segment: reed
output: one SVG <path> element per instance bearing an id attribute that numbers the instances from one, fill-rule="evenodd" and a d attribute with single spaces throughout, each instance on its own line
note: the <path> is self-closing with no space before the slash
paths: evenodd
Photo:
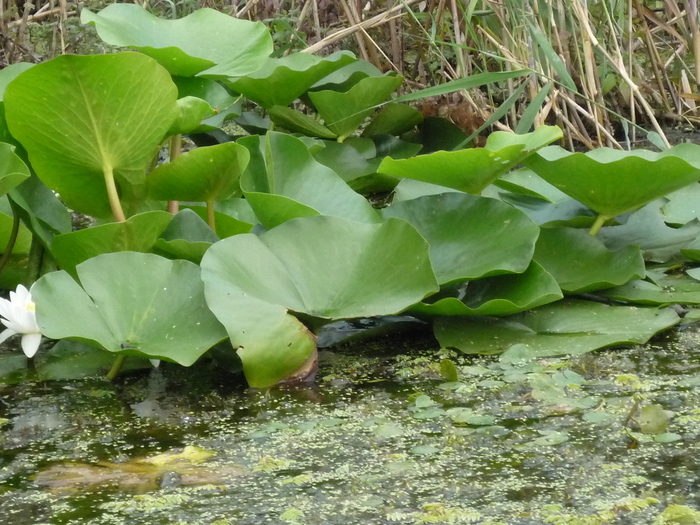
<path id="1" fill-rule="evenodd" d="M 695 126 L 700 120 L 697 103 L 700 98 L 700 41 L 697 0 L 687 0 L 682 5 L 672 0 L 632 0 L 289 0 L 134 0 L 165 17 L 178 18 L 200 7 L 212 7 L 237 17 L 266 21 L 272 29 L 281 53 L 296 50 L 325 54 L 341 48 L 351 49 L 383 70 L 394 69 L 406 77 L 408 87 L 424 87 L 483 72 L 529 68 L 533 75 L 484 90 L 466 92 L 435 102 L 448 106 L 442 113 L 462 116 L 459 126 L 475 128 L 484 126 L 523 132 L 546 122 L 559 124 L 565 131 L 565 140 L 570 147 L 592 148 L 603 145 L 626 149 L 653 130 L 649 138 L 661 148 L 669 144 L 663 132 L 671 125 Z M 36 0 L 33 5 L 15 0 L 0 0 L 0 61 L 7 64 L 22 60 L 37 61 L 60 53 L 73 51 L 77 24 L 71 20 L 81 5 L 69 0 Z M 50 45 L 37 46 L 33 38 L 38 26 L 50 31 Z M 472 123 L 465 122 L 464 115 L 471 115 Z"/>

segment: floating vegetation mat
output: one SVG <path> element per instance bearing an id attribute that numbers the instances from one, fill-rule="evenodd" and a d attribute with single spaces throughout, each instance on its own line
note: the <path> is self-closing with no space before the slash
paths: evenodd
<path id="1" fill-rule="evenodd" d="M 688 328 L 650 345 L 567 358 L 527 360 L 514 353 L 498 358 L 467 358 L 435 348 L 419 337 L 398 342 L 396 348 L 344 347 L 323 351 L 317 381 L 313 385 L 259 392 L 228 385 L 232 377 L 213 377 L 204 365 L 184 373 L 168 367 L 123 378 L 114 385 L 100 380 L 0 386 L 0 524 L 40 524 L 336 524 L 449 523 L 502 524 L 700 524 L 700 335 Z"/>

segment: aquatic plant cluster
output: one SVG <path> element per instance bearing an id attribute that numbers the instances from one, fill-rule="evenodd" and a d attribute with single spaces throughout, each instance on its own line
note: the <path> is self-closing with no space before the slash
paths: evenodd
<path id="1" fill-rule="evenodd" d="M 700 303 L 700 274 L 677 263 L 700 260 L 700 211 L 695 208 L 700 187 L 700 146 L 684 144 L 659 152 L 600 149 L 584 155 L 549 146 L 563 136 L 558 127 L 542 126 L 527 134 L 494 132 L 483 147 L 471 147 L 473 138 L 440 117 L 425 117 L 405 102 L 529 74 L 527 70 L 478 75 L 391 99 L 404 80 L 342 51 L 323 58 L 299 52 L 277 58 L 266 26 L 203 9 L 177 21 L 160 20 L 134 4 L 112 4 L 97 14 L 85 9 L 80 17 L 109 45 L 138 50 L 91 56 L 61 56 L 39 65 L 16 64 L 1 71 L 0 188 L 6 211 L 0 226 L 7 243 L 0 282 L 5 288 L 40 277 L 31 288 L 38 330 L 48 338 L 62 340 L 35 363 L 39 377 L 48 377 L 42 364 L 68 358 L 88 371 L 111 366 L 110 376 L 147 358 L 190 366 L 208 352 L 224 364 L 239 357 L 249 385 L 264 388 L 312 369 L 318 331 L 331 321 L 406 314 L 432 322 L 440 345 L 469 353 L 545 356 L 582 353 L 605 346 L 643 341 L 681 321 L 676 310 L 658 306 Z M 70 210 L 96 218 L 97 225 L 71 232 Z M 22 373 L 27 363 L 13 358 L 2 363 L 2 374 Z M 392 202 L 379 210 L 364 196 L 392 192 Z M 182 135 L 188 135 L 200 146 L 182 153 Z M 232 122 L 248 134 L 239 137 L 224 132 Z M 159 152 L 167 142 L 171 160 L 158 164 Z M 254 102 L 268 117 L 249 109 Z"/>

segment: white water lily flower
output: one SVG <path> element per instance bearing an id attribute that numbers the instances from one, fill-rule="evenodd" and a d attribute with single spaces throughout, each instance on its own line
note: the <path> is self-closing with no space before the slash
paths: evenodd
<path id="1" fill-rule="evenodd" d="M 35 355 L 39 347 L 41 340 L 41 333 L 36 321 L 35 305 L 32 299 L 30 292 L 22 285 L 18 285 L 16 292 L 10 292 L 10 300 L 0 298 L 0 321 L 8 328 L 0 334 L 0 344 L 13 335 L 18 334 L 22 334 L 21 345 L 24 353 L 30 358 Z"/>
<path id="2" fill-rule="evenodd" d="M 160 364 L 161 360 L 159 359 L 149 359 L 149 360 L 154 368 L 158 368 Z"/>

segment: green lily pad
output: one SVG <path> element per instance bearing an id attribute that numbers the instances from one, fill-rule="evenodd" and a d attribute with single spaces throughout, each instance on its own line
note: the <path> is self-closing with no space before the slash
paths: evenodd
<path id="1" fill-rule="evenodd" d="M 420 303 L 411 308 L 411 312 L 419 314 L 435 316 L 450 316 L 477 315 L 481 316 L 508 315 L 524 311 L 556 301 L 563 297 L 560 289 L 553 277 L 543 269 L 540 265 L 533 261 L 524 273 L 497 276 L 478 280 L 467 285 L 463 298 L 452 297 L 441 299 L 434 303 Z"/>
<path id="2" fill-rule="evenodd" d="M 155 243 L 153 248 L 158 252 L 166 254 L 172 258 L 181 258 L 199 264 L 204 254 L 209 247 L 220 239 L 200 216 L 191 209 L 181 209 L 172 219 Z"/>
<path id="3" fill-rule="evenodd" d="M 665 198 L 668 202 L 662 206 L 661 210 L 667 222 L 671 224 L 683 225 L 694 219 L 700 219 L 700 207 L 698 203 L 700 200 L 700 184 L 695 183 L 687 186 L 665 196 Z"/>
<path id="4" fill-rule="evenodd" d="M 212 78 L 223 78 L 248 74 L 258 70 L 273 50 L 272 39 L 264 23 L 238 19 L 212 9 L 199 9 L 181 19 L 173 20 L 159 19 L 137 4 L 111 4 L 96 14 L 87 9 L 81 10 L 81 23 L 95 25 L 98 34 L 103 41 L 111 45 L 134 48 L 157 60 L 173 75 L 186 76 L 202 75 Z"/>
<path id="5" fill-rule="evenodd" d="M 494 197 L 507 203 L 524 212 L 537 224 L 543 227 L 561 227 L 590 228 L 595 220 L 596 216 L 594 211 L 574 199 L 570 198 L 555 202 L 550 202 L 537 197 L 504 191 L 499 191 Z M 492 187 L 488 187 L 485 193 Z"/>
<path id="6" fill-rule="evenodd" d="M 369 161 L 376 156 L 376 149 L 372 141 L 367 141 L 372 144 L 370 149 L 359 148 L 354 138 L 350 138 L 342 143 L 331 141 L 323 141 L 323 146 L 316 149 L 310 149 L 315 159 L 322 164 L 330 168 L 346 182 L 349 182 L 362 177 L 376 173 L 376 165 Z M 366 145 L 365 139 L 360 139 L 362 145 Z"/>
<path id="7" fill-rule="evenodd" d="M 689 305 L 700 304 L 700 282 L 691 276 L 679 274 L 655 279 L 655 283 L 641 280 L 635 280 L 620 286 L 603 291 L 601 295 L 616 300 L 645 305 L 687 304 Z M 692 275 L 693 270 L 688 270 L 689 275 Z"/>
<path id="8" fill-rule="evenodd" d="M 397 160 L 389 158 L 384 159 L 378 170 L 379 172 L 440 185 L 468 193 L 479 194 L 499 177 L 530 156 L 539 149 L 560 138 L 562 134 L 560 128 L 549 126 L 541 126 L 534 132 L 522 135 L 505 132 L 495 132 L 490 135 L 484 148 L 477 148 L 455 151 L 439 151 L 409 159 Z"/>
<path id="9" fill-rule="evenodd" d="M 646 261 L 665 262 L 681 254 L 681 248 L 690 247 L 690 243 L 700 236 L 700 221 L 692 220 L 680 228 L 669 227 L 664 221 L 664 217 L 660 210 L 663 201 L 655 201 L 642 208 L 629 216 L 627 221 L 624 225 L 603 227 L 597 236 L 609 249 L 617 250 L 629 245 L 639 245 Z"/>
<path id="10" fill-rule="evenodd" d="M 540 177 L 534 171 L 524 168 L 505 174 L 494 182 L 495 186 L 513 193 L 531 196 L 553 203 L 567 200 L 570 198 L 554 186 L 550 184 Z"/>
<path id="11" fill-rule="evenodd" d="M 655 334 L 678 323 L 680 319 L 672 309 L 659 309 L 621 306 L 610 306 L 600 303 L 576 300 L 566 300 L 501 319 L 471 321 L 464 317 L 445 317 L 436 319 L 434 329 L 436 336 L 442 347 L 457 349 L 467 354 L 501 354 L 516 345 L 525 345 L 533 355 L 544 356 L 567 355 L 577 355 L 608 346 L 645 343 Z"/>
<path id="12" fill-rule="evenodd" d="M 234 90 L 267 109 L 277 106 L 286 107 L 303 94 L 315 83 L 329 74 L 358 60 L 353 54 L 347 51 L 340 51 L 326 57 L 322 57 L 305 53 L 295 53 L 279 58 L 268 58 L 260 69 L 229 80 L 225 83 Z"/>
<path id="13" fill-rule="evenodd" d="M 191 133 L 201 133 L 214 130 L 222 127 L 226 121 L 238 116 L 241 112 L 240 96 L 235 96 L 229 93 L 227 89 L 217 82 L 206 78 L 198 77 L 176 77 L 172 77 L 178 89 L 178 95 L 179 99 L 186 97 L 195 97 L 204 100 L 214 110 L 214 115 L 203 120 L 198 128 L 194 129 Z"/>
<path id="14" fill-rule="evenodd" d="M 379 215 L 363 197 L 352 190 L 336 173 L 313 159 L 306 145 L 300 140 L 286 134 L 271 132 L 264 137 L 252 136 L 239 140 L 239 144 L 249 148 L 251 159 L 248 168 L 241 178 L 241 188 L 261 223 L 267 228 L 271 228 L 291 218 L 322 214 L 364 222 L 380 222 Z"/>
<path id="15" fill-rule="evenodd" d="M 116 357 L 113 353 L 76 341 L 60 340 L 47 352 L 41 352 L 37 358 L 36 369 L 38 378 L 42 381 L 55 380 L 66 380 L 81 379 L 93 376 L 104 376 L 114 364 Z M 151 368 L 152 364 L 146 360 L 133 357 L 125 360 L 121 367 L 122 371 Z"/>
<path id="16" fill-rule="evenodd" d="M 224 200 L 234 195 L 239 189 L 239 178 L 247 166 L 250 156 L 248 150 L 239 144 L 230 142 L 208 147 L 200 147 L 179 156 L 171 162 L 162 164 L 150 173 L 148 179 L 149 197 L 158 200 L 202 201 L 212 203 L 217 200 Z"/>
<path id="17" fill-rule="evenodd" d="M 460 193 L 444 193 L 436 195 L 426 196 L 394 204 L 381 210 L 383 216 L 403 218 L 412 224 L 430 244 L 431 260 L 440 284 L 501 274 L 523 272 L 528 268 L 540 230 L 524 213 L 496 200 Z"/>
<path id="18" fill-rule="evenodd" d="M 382 72 L 370 62 L 363 60 L 358 60 L 334 71 L 318 81 L 310 88 L 310 91 L 319 91 L 330 90 L 342 92 L 346 92 L 361 80 L 368 77 L 377 77 L 382 76 Z"/>
<path id="19" fill-rule="evenodd" d="M 258 223 L 257 219 L 251 222 L 248 218 L 243 219 L 232 214 L 228 211 L 220 209 L 220 203 L 215 203 L 215 217 L 216 235 L 221 239 L 242 233 L 249 233 L 254 225 Z M 206 206 L 190 205 L 183 205 L 180 209 L 189 209 L 197 215 L 206 223 L 208 214 Z"/>
<path id="20" fill-rule="evenodd" d="M 179 115 L 168 132 L 168 135 L 185 134 L 191 133 L 198 129 L 203 120 L 214 115 L 215 111 L 207 101 L 196 97 L 188 96 L 177 99 L 179 111 Z"/>
<path id="21" fill-rule="evenodd" d="M 403 77 L 391 74 L 379 77 L 368 77 L 361 80 L 346 92 L 328 91 L 311 91 L 308 95 L 316 109 L 323 119 L 327 128 L 337 135 L 340 141 L 352 134 L 375 109 L 375 107 L 385 101 L 403 82 Z"/>
<path id="22" fill-rule="evenodd" d="M 62 269 L 75 276 L 77 265 L 100 254 L 126 251 L 141 252 L 150 252 L 157 240 L 172 218 L 170 214 L 164 211 L 153 211 L 132 216 L 124 223 L 110 223 L 86 229 L 59 235 L 54 238 L 51 248 L 56 261 Z"/>
<path id="23" fill-rule="evenodd" d="M 12 133 L 27 150 L 32 167 L 46 185 L 60 194 L 63 201 L 74 210 L 98 217 L 112 217 L 105 181 L 113 176 L 122 193 L 122 200 L 145 197 L 146 170 L 165 135 L 178 115 L 177 91 L 167 72 L 153 60 L 141 54 L 129 52 L 116 54 L 88 56 L 63 55 L 28 69 L 8 85 L 4 96 L 7 121 Z"/>
<path id="24" fill-rule="evenodd" d="M 645 434 L 661 434 L 667 431 L 669 421 L 669 416 L 663 408 L 657 405 L 646 405 L 641 409 L 638 423 L 641 431 Z"/>
<path id="25" fill-rule="evenodd" d="M 271 120 L 277 125 L 289 131 L 303 134 L 307 136 L 329 139 L 335 139 L 336 135 L 312 117 L 306 115 L 300 112 L 284 106 L 273 106 L 268 110 Z"/>
<path id="26" fill-rule="evenodd" d="M 20 209 L 19 213 L 23 223 L 48 248 L 51 244 L 55 235 L 72 231 L 71 213 L 58 198 L 36 175 L 32 176 L 10 192 L 10 196 Z"/>
<path id="27" fill-rule="evenodd" d="M 325 216 L 295 218 L 258 236 L 251 234 L 234 236 L 216 243 L 207 251 L 201 263 L 209 307 L 224 325 L 242 360 L 246 378 L 251 386 L 264 387 L 274 384 L 295 371 L 310 357 L 315 347 L 315 337 L 290 311 L 309 321 L 387 315 L 398 313 L 438 289 L 430 264 L 427 243 L 406 221 L 390 219 L 380 224 L 366 224 Z"/>
<path id="28" fill-rule="evenodd" d="M 14 220 L 13 219 L 12 209 L 7 198 L 6 196 L 0 197 L 0 254 L 6 250 L 11 233 Z M 25 254 L 29 252 L 32 240 L 30 231 L 20 222 L 18 234 L 12 252 L 14 254 Z"/>
<path id="29" fill-rule="evenodd" d="M 587 153 L 571 153 L 558 146 L 547 147 L 528 159 L 527 165 L 541 177 L 565 193 L 578 200 L 603 216 L 613 217 L 638 208 L 700 179 L 700 146 L 692 144 L 682 144 L 658 153 L 644 150 L 622 151 L 606 148 L 600 148 Z"/>
<path id="30" fill-rule="evenodd" d="M 418 110 L 408 105 L 391 103 L 385 106 L 382 110 L 369 124 L 363 131 L 362 137 L 371 137 L 378 134 L 400 135 L 411 130 L 423 121 L 424 117 Z"/>
<path id="31" fill-rule="evenodd" d="M 464 193 L 457 190 L 435 184 L 409 179 L 402 179 L 395 188 L 393 202 L 395 204 L 401 202 L 410 200 L 429 195 L 438 195 L 446 193 Z"/>
<path id="32" fill-rule="evenodd" d="M 613 252 L 607 249 L 603 243 L 584 230 L 569 228 L 542 228 L 537 242 L 533 258 L 551 274 L 565 293 L 583 293 L 608 288 L 626 283 L 631 280 L 643 278 L 646 274 L 644 262 L 640 249 L 636 246 L 627 246 Z"/>
<path id="33" fill-rule="evenodd" d="M 206 306 L 199 267 L 185 260 L 171 261 L 155 255 L 130 252 L 117 252 L 94 257 L 78 265 L 76 269 L 80 284 L 63 271 L 46 274 L 34 284 L 32 293 L 37 309 L 37 322 L 43 334 L 54 339 L 68 338 L 98 345 L 111 352 L 172 361 L 189 367 L 212 346 L 226 337 L 226 332 Z"/>
<path id="34" fill-rule="evenodd" d="M 5 143 L 0 143 L 0 196 L 4 195 L 30 177 L 30 173 L 29 169 L 19 156 L 15 155 L 15 146 Z"/>

